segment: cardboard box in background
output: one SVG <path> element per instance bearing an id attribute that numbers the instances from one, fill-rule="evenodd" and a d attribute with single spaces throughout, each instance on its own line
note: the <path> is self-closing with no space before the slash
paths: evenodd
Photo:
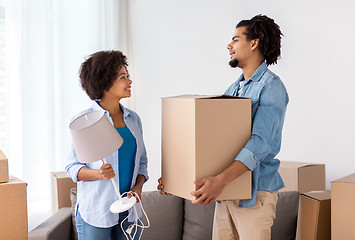
<path id="1" fill-rule="evenodd" d="M 60 209 L 60 208 L 67 207 L 71 207 L 70 192 L 71 188 L 76 188 L 76 183 L 74 183 L 72 179 L 66 175 L 64 171 L 60 171 L 62 172 L 51 172 L 52 192 L 52 207 L 53 213 Z"/>
<path id="2" fill-rule="evenodd" d="M 187 199 L 193 200 L 195 199 L 190 192 L 198 188 L 192 182 L 205 177 L 217 175 L 233 163 L 235 158 L 251 137 L 251 99 L 228 96 L 210 96 L 185 95 L 181 96 L 162 98 L 162 179 L 164 186 L 164 190 L 174 195 Z M 238 199 L 247 199 L 251 198 L 251 172 L 249 171 L 236 179 L 226 187 L 224 189 L 218 200 Z"/>
<path id="3" fill-rule="evenodd" d="M 331 182 L 331 229 L 332 239 L 351 240 L 355 239 L 355 177 L 355 173 L 350 175 Z"/>
<path id="4" fill-rule="evenodd" d="M 279 191 L 298 191 L 302 193 L 313 191 L 325 190 L 325 164 L 318 164 L 299 162 L 293 162 L 281 161 L 279 172 L 284 182 L 285 187 Z"/>
<path id="5" fill-rule="evenodd" d="M 27 239 L 28 232 L 27 211 L 27 184 L 16 177 L 10 176 L 8 183 L 0 183 L 0 239 L 12 240 Z"/>
<path id="6" fill-rule="evenodd" d="M 313 240 L 331 240 L 331 193 L 328 189 L 323 191 L 314 191 L 301 194 L 300 199 L 300 209 L 299 214 L 300 222 L 299 220 L 300 228 L 300 239 Z"/>
<path id="7" fill-rule="evenodd" d="M 3 182 L 7 182 L 9 181 L 8 166 L 8 160 L 2 151 L 0 149 L 0 183 Z"/>

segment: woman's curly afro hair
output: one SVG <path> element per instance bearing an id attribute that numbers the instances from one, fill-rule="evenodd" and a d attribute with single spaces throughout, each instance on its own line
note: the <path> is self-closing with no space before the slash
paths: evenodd
<path id="1" fill-rule="evenodd" d="M 103 97 L 104 91 L 108 91 L 112 86 L 118 75 L 119 70 L 123 67 L 127 68 L 128 65 L 126 56 L 122 52 L 118 51 L 101 51 L 93 54 L 88 57 L 81 65 L 79 72 L 80 82 L 82 87 L 90 98 L 91 100 L 100 99 Z"/>

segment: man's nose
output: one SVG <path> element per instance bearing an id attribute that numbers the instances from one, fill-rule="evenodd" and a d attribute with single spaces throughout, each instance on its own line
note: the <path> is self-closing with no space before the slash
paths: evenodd
<path id="1" fill-rule="evenodd" d="M 228 51 L 229 50 L 232 49 L 232 42 L 230 42 L 227 46 Z"/>

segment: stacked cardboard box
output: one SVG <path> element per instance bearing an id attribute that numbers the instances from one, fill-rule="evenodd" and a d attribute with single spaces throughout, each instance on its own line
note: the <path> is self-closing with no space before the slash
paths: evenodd
<path id="1" fill-rule="evenodd" d="M 331 182 L 331 231 L 332 239 L 351 240 L 355 239 L 355 229 L 354 231 L 355 222 L 355 173 L 350 175 Z"/>
<path id="2" fill-rule="evenodd" d="M 279 172 L 283 180 L 285 187 L 279 191 L 297 191 L 301 193 L 304 193 L 312 191 L 318 191 L 325 190 L 325 164 L 318 164 L 301 162 L 297 162 L 281 161 Z M 298 218 L 296 239 L 299 240 L 301 239 L 301 218 Z M 298 210 L 298 215 L 301 216 L 301 206 Z"/>
<path id="3" fill-rule="evenodd" d="M 10 176 L 8 183 L 0 183 L 0 188 L 0 239 L 12 240 L 27 239 L 28 226 L 27 223 L 27 192 L 26 190 L 27 184 L 19 179 L 15 177 Z"/>
<path id="4" fill-rule="evenodd" d="M 55 212 L 61 208 L 66 207 L 71 207 L 70 192 L 71 188 L 76 188 L 76 183 L 74 183 L 72 179 L 67 176 L 64 171 L 60 171 L 62 172 L 52 172 L 51 174 L 52 190 L 52 208 L 53 212 Z"/>
<path id="5" fill-rule="evenodd" d="M 323 191 L 314 191 L 306 193 L 301 194 L 300 203 L 300 209 L 299 214 L 300 222 L 300 233 L 301 239 L 312 240 L 331 240 L 331 193 L 328 189 Z"/>
<path id="6" fill-rule="evenodd" d="M 196 198 L 191 196 L 191 191 L 197 189 L 193 182 L 197 180 L 205 177 L 217 175 L 233 163 L 235 158 L 251 137 L 251 99 L 227 96 L 210 96 L 184 95 L 182 96 L 163 98 L 162 101 L 162 177 L 165 191 L 183 198 L 192 200 Z M 236 179 L 224 189 L 218 200 L 237 199 L 246 199 L 251 198 L 251 172 L 248 171 Z"/>
<path id="7" fill-rule="evenodd" d="M 0 183 L 4 182 L 8 182 L 9 181 L 8 166 L 8 160 L 2 151 L 0 149 Z"/>
<path id="8" fill-rule="evenodd" d="M 281 161 L 279 172 L 284 182 L 285 187 L 279 191 L 298 191 L 302 193 L 312 191 L 325 190 L 325 164 L 319 164 L 299 162 L 293 162 Z"/>

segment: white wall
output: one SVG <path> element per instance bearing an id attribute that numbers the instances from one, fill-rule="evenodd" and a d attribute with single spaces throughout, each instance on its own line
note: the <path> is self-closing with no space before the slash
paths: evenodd
<path id="1" fill-rule="evenodd" d="M 355 109 L 352 105 L 355 101 L 355 77 L 351 74 L 353 65 L 352 59 L 355 54 L 354 7 L 353 1 L 289 1 L 277 0 L 271 1 L 257 0 L 253 1 L 201 0 L 130 0 L 131 49 L 129 58 L 136 94 L 136 109 L 143 121 L 144 133 L 149 159 L 150 181 L 145 185 L 145 190 L 156 189 L 156 181 L 160 174 L 161 97 L 190 93 L 203 94 L 221 94 L 240 74 L 241 70 L 231 69 L 228 64 L 229 56 L 225 46 L 230 42 L 236 23 L 242 19 L 249 19 L 260 12 L 275 19 L 285 36 L 282 42 L 282 60 L 270 69 L 280 76 L 288 89 L 290 100 L 284 127 L 282 150 L 278 156 L 280 160 L 322 163 L 326 163 L 327 179 L 327 188 L 330 188 L 330 181 L 355 172 L 355 160 L 352 153 L 355 148 Z"/>

